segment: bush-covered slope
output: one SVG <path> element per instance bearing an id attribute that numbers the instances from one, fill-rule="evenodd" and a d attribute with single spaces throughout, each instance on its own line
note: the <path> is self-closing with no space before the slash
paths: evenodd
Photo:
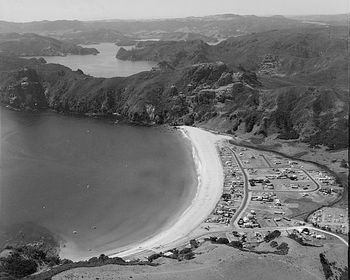
<path id="1" fill-rule="evenodd" d="M 12 33 L 8 33 L 6 34 L 0 34 L 0 53 L 21 56 L 62 56 L 68 54 L 77 54 L 81 55 L 92 54 L 96 54 L 99 52 L 94 48 L 86 48 L 69 43 L 64 42 L 48 37 L 41 36 L 36 34 L 28 33 L 24 34 Z"/>
<path id="2" fill-rule="evenodd" d="M 348 32 L 346 27 L 323 27 L 319 28 L 294 29 L 286 30 L 276 30 L 232 38 L 212 47 L 212 60 L 221 60 L 233 67 L 240 65 L 263 74 L 271 74 L 277 76 L 284 77 L 310 84 L 333 86 L 337 84 L 343 86 L 347 85 L 347 44 Z"/>
<path id="3" fill-rule="evenodd" d="M 289 19 L 281 16 L 263 17 L 254 16 L 250 15 L 244 16 L 232 14 L 224 14 L 222 15 L 216 15 L 200 17 L 193 17 L 170 19 L 138 20 L 115 20 L 93 21 L 62 20 L 52 21 L 41 21 L 22 23 L 17 23 L 0 21 L 0 33 L 16 32 L 23 33 L 28 33 L 32 32 L 47 35 L 61 35 L 65 33 L 72 33 L 76 31 L 92 31 L 102 29 L 116 30 L 125 34 L 144 35 L 150 34 L 151 32 L 166 33 L 178 32 L 197 33 L 207 36 L 226 37 L 254 32 L 261 32 L 277 28 L 281 29 L 311 25 L 293 19 Z"/>
<path id="4" fill-rule="evenodd" d="M 121 48 L 118 52 L 116 56 L 118 59 L 127 60 L 134 60 L 132 61 L 143 60 L 156 61 L 158 62 L 165 61 L 174 67 L 189 65 L 201 62 L 205 62 L 209 61 L 208 53 L 210 46 L 200 40 L 194 40 L 190 41 L 150 41 L 138 42 L 135 48 L 128 50 Z"/>
<path id="5" fill-rule="evenodd" d="M 0 75 L 0 94 L 1 102 L 15 108 L 33 107 L 33 103 L 27 102 L 33 94 L 32 90 L 24 91 L 21 84 L 24 78 L 37 87 L 35 98 L 36 102 L 58 111 L 91 114 L 111 115 L 129 121 L 144 123 L 196 124 L 201 125 L 216 123 L 218 129 L 224 129 L 232 133 L 249 133 L 267 136 L 275 134 L 284 139 L 298 139 L 315 144 L 324 144 L 332 148 L 346 147 L 348 139 L 347 129 L 349 108 L 347 92 L 321 86 L 296 85 L 291 83 L 261 82 L 255 72 L 243 70 L 235 72 L 223 62 L 209 63 L 200 63 L 175 69 L 155 70 L 123 78 L 119 77 L 107 79 L 87 76 L 80 71 L 73 71 L 66 67 L 55 64 L 44 64 L 37 60 L 11 59 L 7 58 L 7 66 L 3 63 L 0 67 L 7 70 Z M 23 70 L 24 65 L 30 70 Z M 9 64 L 13 65 L 12 70 Z"/>
<path id="6" fill-rule="evenodd" d="M 347 64 L 347 43 L 348 33 L 346 27 L 320 27 L 299 29 L 276 30 L 230 38 L 217 45 L 211 46 L 199 40 L 188 42 L 183 41 L 173 42 L 142 42 L 135 48 L 131 50 L 120 49 L 117 55 L 118 59 L 135 60 L 143 60 L 166 61 L 175 67 L 194 64 L 200 62 L 212 62 L 221 61 L 237 71 L 241 67 L 255 71 L 260 75 L 279 77 L 286 81 L 311 85 L 347 88 L 348 77 Z"/>

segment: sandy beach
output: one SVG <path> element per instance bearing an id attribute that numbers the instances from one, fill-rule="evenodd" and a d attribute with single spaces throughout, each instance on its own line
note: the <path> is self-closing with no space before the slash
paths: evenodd
<path id="1" fill-rule="evenodd" d="M 132 244 L 124 248 L 120 248 L 119 252 L 106 252 L 110 257 L 126 257 L 149 251 L 164 251 L 182 243 L 186 241 L 186 237 L 194 230 L 205 220 L 215 207 L 222 193 L 223 187 L 223 171 L 220 159 L 216 147 L 215 143 L 225 138 L 224 136 L 216 135 L 198 128 L 185 126 L 181 126 L 180 129 L 184 136 L 190 140 L 192 144 L 192 151 L 196 166 L 198 177 L 198 184 L 195 196 L 190 206 L 184 211 L 185 212 L 166 228 L 152 237 L 138 244 Z"/>

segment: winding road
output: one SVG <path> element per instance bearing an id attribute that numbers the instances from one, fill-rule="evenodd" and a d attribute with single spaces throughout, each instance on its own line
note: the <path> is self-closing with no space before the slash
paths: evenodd
<path id="1" fill-rule="evenodd" d="M 348 242 L 343 238 L 334 233 L 317 228 L 316 228 L 309 224 L 302 226 L 281 226 L 258 228 L 247 228 L 241 229 L 238 224 L 239 220 L 248 207 L 252 196 L 253 191 L 249 189 L 249 182 L 247 173 L 235 151 L 229 147 L 225 147 L 228 148 L 234 157 L 240 170 L 243 174 L 244 184 L 243 190 L 244 190 L 243 198 L 238 208 L 234 214 L 230 221 L 230 226 L 221 229 L 213 230 L 203 233 L 193 234 L 193 230 L 190 235 L 182 237 L 175 241 L 156 248 L 155 247 L 156 251 L 165 251 L 175 247 L 180 246 L 187 243 L 190 238 L 199 238 L 216 234 L 226 234 L 238 229 L 245 232 L 260 231 L 271 231 L 276 230 L 285 231 L 297 229 L 296 230 L 307 228 L 314 231 L 321 232 L 325 234 L 330 235 L 338 239 L 344 244 L 348 247 Z M 297 190 L 300 192 L 309 192 L 318 190 L 322 186 L 305 170 L 300 168 L 310 179 L 317 187 L 311 190 Z M 125 254 L 131 257 L 143 257 L 147 255 L 151 252 L 155 252 L 155 250 L 143 250 L 141 249 L 133 254 Z M 264 157 L 265 160 L 270 167 L 268 168 L 273 168 L 267 159 Z"/>
<path id="2" fill-rule="evenodd" d="M 246 210 L 248 206 L 252 196 L 252 191 L 249 190 L 249 184 L 248 177 L 243 166 L 235 152 L 229 147 L 228 147 L 235 159 L 244 176 L 244 196 L 242 202 L 233 216 L 230 222 L 232 228 L 229 230 L 235 229 L 240 229 L 238 222 L 241 216 Z M 348 243 L 345 239 L 334 233 L 317 228 L 316 228 L 311 225 L 306 225 L 304 226 L 278 227 L 259 228 L 259 231 L 285 230 L 302 229 L 306 228 L 336 237 L 338 239 L 348 247 Z M 316 191 L 321 187 L 319 183 L 304 169 L 299 169 L 304 172 L 317 187 L 317 188 L 312 190 L 307 191 Z M 244 231 L 256 231 L 256 229 L 246 229 L 245 227 Z M 272 168 L 268 160 L 264 157 L 265 160 L 271 168 Z M 303 192 L 308 192 L 304 190 L 303 190 Z M 230 230 L 225 231 L 227 232 Z"/>
<path id="3" fill-rule="evenodd" d="M 246 209 L 249 203 L 250 198 L 251 200 L 251 195 L 249 195 L 248 181 L 248 177 L 241 163 L 236 154 L 232 149 L 228 147 L 228 148 L 234 156 L 238 165 L 240 168 L 244 176 L 244 194 L 243 199 L 239 207 L 234 214 L 230 222 L 231 225 L 235 227 L 238 227 L 238 219 L 239 221 L 241 215 Z"/>

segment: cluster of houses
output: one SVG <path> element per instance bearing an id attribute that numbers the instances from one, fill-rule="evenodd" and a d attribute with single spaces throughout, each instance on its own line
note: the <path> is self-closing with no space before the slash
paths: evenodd
<path id="1" fill-rule="evenodd" d="M 271 180 L 267 179 L 260 178 L 257 178 L 253 179 L 249 179 L 250 186 L 253 187 L 258 186 L 256 185 L 261 185 L 267 188 L 268 189 L 273 190 L 274 188 L 274 184 L 269 181 Z"/>
<path id="2" fill-rule="evenodd" d="M 276 194 L 273 192 L 264 192 L 258 195 L 253 195 L 251 198 L 252 201 L 256 201 L 269 202 L 273 202 L 276 198 Z"/>
<path id="3" fill-rule="evenodd" d="M 314 179 L 318 181 L 321 185 L 326 187 L 330 187 L 334 186 L 334 187 L 338 186 L 335 177 L 329 175 L 328 173 L 320 171 L 312 170 L 308 170 L 308 171 Z"/>
<path id="4" fill-rule="evenodd" d="M 314 175 L 318 181 L 322 183 L 324 185 L 335 185 L 336 183 L 336 179 L 332 176 L 331 176 L 324 172 L 320 171 L 316 172 L 315 170 Z"/>
<path id="5" fill-rule="evenodd" d="M 320 171 L 310 170 L 309 172 L 315 180 L 317 180 L 321 186 L 318 190 L 319 193 L 325 196 L 330 196 L 334 195 L 341 194 L 343 190 L 342 189 L 336 181 L 336 179 L 325 172 Z"/>
<path id="6" fill-rule="evenodd" d="M 280 221 L 285 220 L 285 222 L 289 222 L 292 220 L 286 216 L 284 215 L 286 214 L 283 210 L 283 204 L 281 201 L 274 192 L 255 192 L 253 196 L 251 197 L 251 201 L 256 201 L 261 203 L 262 204 L 269 204 L 269 208 L 273 208 L 273 212 L 271 212 L 273 216 L 273 220 L 276 222 Z M 264 219 L 268 219 L 266 216 Z"/>
<path id="7" fill-rule="evenodd" d="M 323 187 L 321 188 L 317 191 L 320 191 L 318 192 L 325 196 L 335 194 L 333 193 L 338 193 L 338 190 L 336 190 L 332 188 L 327 187 Z"/>
<path id="8" fill-rule="evenodd" d="M 244 184 L 243 175 L 236 162 L 233 154 L 228 148 L 224 147 L 220 147 L 219 152 L 223 167 L 224 173 L 224 185 L 223 192 L 222 196 L 215 209 L 213 213 L 206 221 L 212 223 L 220 223 L 224 224 L 229 225 L 232 217 L 236 211 L 242 200 L 244 195 Z"/>
<path id="9" fill-rule="evenodd" d="M 294 167 L 298 166 L 299 167 L 303 167 L 303 166 L 299 164 L 299 162 L 287 160 L 286 158 L 275 157 L 271 160 L 274 165 L 278 165 Z"/>
<path id="10" fill-rule="evenodd" d="M 305 235 L 309 236 L 313 238 L 320 239 L 324 239 L 327 237 L 324 234 L 315 232 L 316 231 L 311 231 L 307 228 L 302 228 L 304 229 L 294 229 L 293 232 L 296 235 L 301 238 L 305 239 L 304 236 Z"/>
<path id="11" fill-rule="evenodd" d="M 336 209 L 331 209 L 327 211 L 323 210 L 325 209 L 321 209 L 312 214 L 314 215 L 310 216 L 310 222 L 316 227 L 317 227 L 334 232 L 344 234 L 348 234 L 349 230 L 348 222 L 348 218 L 347 211 L 345 210 L 339 209 L 339 211 L 336 211 Z"/>
<path id="12" fill-rule="evenodd" d="M 275 186 L 272 180 L 281 179 L 286 179 L 294 182 L 293 183 L 287 184 L 282 184 L 278 187 L 286 188 L 290 188 L 294 190 L 301 189 L 305 189 L 303 190 L 309 189 L 309 184 L 304 185 L 297 183 L 300 180 L 304 180 L 308 178 L 303 171 L 290 168 L 286 168 L 280 169 L 273 168 L 272 170 L 275 174 L 267 174 L 262 177 L 255 176 L 254 178 L 249 179 L 250 186 L 253 187 L 258 186 L 262 186 L 266 189 L 270 190 L 274 190 Z M 255 169 L 249 169 L 248 171 L 249 175 L 253 175 L 257 173 Z"/>
<path id="13" fill-rule="evenodd" d="M 266 178 L 271 179 L 280 179 L 299 180 L 305 180 L 306 178 L 306 177 L 303 171 L 297 169 L 291 168 L 273 168 L 272 171 L 276 174 L 272 174 L 266 175 Z"/>
<path id="14" fill-rule="evenodd" d="M 249 213 L 243 217 L 244 218 L 239 219 L 238 224 L 241 228 L 255 228 L 260 227 L 260 225 L 257 221 L 256 217 L 256 213 L 255 210 L 251 210 L 250 213 Z"/>

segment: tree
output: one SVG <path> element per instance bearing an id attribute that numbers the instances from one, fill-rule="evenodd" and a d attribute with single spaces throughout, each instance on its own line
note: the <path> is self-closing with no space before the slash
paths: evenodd
<path id="1" fill-rule="evenodd" d="M 195 239 L 194 239 L 190 240 L 191 249 L 192 248 L 198 248 L 199 246 L 199 244 L 197 240 Z"/>
<path id="2" fill-rule="evenodd" d="M 161 257 L 162 255 L 158 253 L 154 254 L 153 254 L 148 257 L 148 261 L 151 262 L 154 260 L 155 260 Z"/>
<path id="3" fill-rule="evenodd" d="M 224 237 L 221 237 L 217 239 L 216 242 L 216 243 L 221 244 L 228 244 L 229 242 L 229 240 L 228 239 Z"/>
<path id="4" fill-rule="evenodd" d="M 99 260 L 103 262 L 109 259 L 109 257 L 103 254 L 102 253 L 99 257 Z"/>
<path id="5" fill-rule="evenodd" d="M 23 258 L 19 253 L 15 252 L 11 254 L 6 258 L 2 258 L 1 260 L 2 264 L 2 269 L 5 273 L 6 272 L 12 276 L 20 278 L 23 277 L 27 276 L 36 272 L 37 270 L 37 263 L 33 260 Z"/>
<path id="6" fill-rule="evenodd" d="M 230 243 L 230 247 L 231 246 L 235 248 L 240 248 L 238 249 L 243 248 L 243 246 L 242 242 L 238 241 L 231 241 Z"/>
<path id="7" fill-rule="evenodd" d="M 195 254 L 192 252 L 188 252 L 190 253 L 184 254 L 183 258 L 186 260 L 189 260 L 194 258 Z"/>
<path id="8" fill-rule="evenodd" d="M 268 243 L 269 242 L 274 239 L 280 236 L 281 234 L 282 233 L 278 230 L 274 230 L 274 231 L 269 233 L 264 237 L 264 241 Z"/>

